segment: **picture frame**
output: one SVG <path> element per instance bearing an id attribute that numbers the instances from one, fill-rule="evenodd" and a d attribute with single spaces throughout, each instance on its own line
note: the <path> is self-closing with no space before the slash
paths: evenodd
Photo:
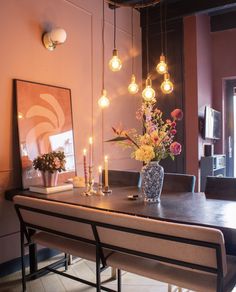
<path id="1" fill-rule="evenodd" d="M 27 189 L 31 186 L 38 186 L 43 185 L 43 179 L 40 171 L 33 168 L 33 161 L 37 156 L 54 151 L 64 151 L 66 158 L 65 171 L 59 172 L 58 179 L 58 184 L 62 184 L 75 175 L 74 137 L 72 116 L 71 95 L 71 90 L 67 88 L 18 79 L 14 79 L 14 83 L 16 95 L 16 101 L 18 128 L 18 134 L 20 151 L 22 180 L 22 185 L 23 189 Z"/>

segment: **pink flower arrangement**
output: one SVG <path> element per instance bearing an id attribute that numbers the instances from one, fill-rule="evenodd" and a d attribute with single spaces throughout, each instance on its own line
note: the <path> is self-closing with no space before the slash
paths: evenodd
<path id="1" fill-rule="evenodd" d="M 36 169 L 38 169 L 43 172 L 48 171 L 52 173 L 55 171 L 62 172 L 60 171 L 65 171 L 65 162 L 66 164 L 65 156 L 64 152 L 60 151 L 51 151 L 53 152 L 46 153 L 37 157 L 33 160 L 33 167 Z"/>
<path id="2" fill-rule="evenodd" d="M 144 128 L 144 134 L 141 135 L 137 133 L 135 129 L 125 130 L 116 128 L 112 128 L 116 137 L 108 141 L 113 142 L 117 142 L 125 147 L 129 147 L 133 149 L 132 156 L 134 159 L 147 163 L 151 161 L 159 161 L 168 157 L 169 155 L 173 160 L 176 155 L 179 155 L 181 152 L 181 144 L 175 141 L 174 140 L 175 136 L 177 133 L 176 127 L 178 122 L 183 118 L 183 113 L 181 109 L 176 109 L 171 112 L 171 119 L 163 120 L 163 113 L 159 109 L 155 108 L 154 102 L 143 102 L 141 108 L 137 111 L 136 116 L 138 120 L 142 121 Z"/>

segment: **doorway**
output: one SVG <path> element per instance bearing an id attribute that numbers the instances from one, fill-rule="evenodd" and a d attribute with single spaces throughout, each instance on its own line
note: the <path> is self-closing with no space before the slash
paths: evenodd
<path id="1" fill-rule="evenodd" d="M 226 140 L 225 138 L 226 160 L 226 176 L 232 177 L 236 177 L 236 122 L 236 79 L 229 79 L 231 80 L 226 80 L 225 87 L 225 118 L 226 116 L 225 123 L 225 134 Z"/>

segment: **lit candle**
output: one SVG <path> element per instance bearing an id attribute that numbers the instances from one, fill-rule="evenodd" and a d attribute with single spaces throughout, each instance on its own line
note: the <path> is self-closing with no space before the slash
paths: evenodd
<path id="1" fill-rule="evenodd" d="M 99 177 L 99 185 L 102 185 L 102 166 L 100 166 L 98 167 Z"/>
<path id="2" fill-rule="evenodd" d="M 104 164 L 105 178 L 105 187 L 108 187 L 109 183 L 108 185 L 108 158 L 106 155 L 104 158 Z"/>
<path id="3" fill-rule="evenodd" d="M 93 139 L 91 136 L 89 139 L 89 166 L 92 167 L 93 161 L 93 155 L 92 151 Z"/>
<path id="4" fill-rule="evenodd" d="M 87 171 L 87 164 L 86 157 L 87 151 L 85 148 L 83 151 L 83 155 L 84 169 L 84 173 L 85 185 L 86 187 L 88 182 Z"/>

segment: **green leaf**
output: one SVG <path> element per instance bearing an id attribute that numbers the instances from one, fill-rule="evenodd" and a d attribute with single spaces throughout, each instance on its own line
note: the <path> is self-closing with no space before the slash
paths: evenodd
<path id="1" fill-rule="evenodd" d="M 172 160 L 176 159 L 175 158 L 174 155 L 170 153 L 171 154 L 169 154 Z"/>
<path id="2" fill-rule="evenodd" d="M 129 139 L 126 137 L 117 137 L 106 141 L 104 142 L 117 142 L 127 140 Z"/>

